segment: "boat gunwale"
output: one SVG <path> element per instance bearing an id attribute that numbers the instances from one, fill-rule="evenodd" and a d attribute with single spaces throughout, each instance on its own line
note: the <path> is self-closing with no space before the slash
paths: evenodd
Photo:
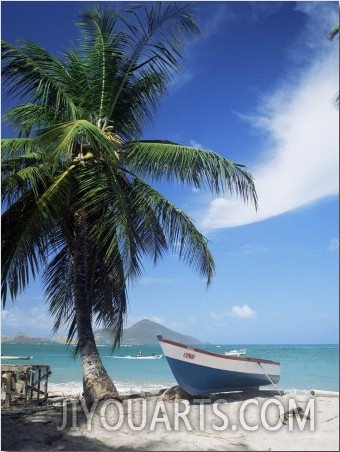
<path id="1" fill-rule="evenodd" d="M 156 335 L 159 342 L 164 342 L 184 349 L 196 351 L 196 352 L 228 360 L 232 360 L 252 362 L 260 363 L 268 363 L 278 365 L 280 366 L 280 362 L 265 359 L 261 358 L 254 358 L 235 356 L 222 355 L 217 353 L 204 350 L 188 345 L 183 344 L 169 339 L 164 338 L 160 335 Z"/>

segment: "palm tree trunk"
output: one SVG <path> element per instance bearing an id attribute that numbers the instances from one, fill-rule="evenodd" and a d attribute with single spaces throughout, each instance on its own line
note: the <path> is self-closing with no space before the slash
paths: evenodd
<path id="1" fill-rule="evenodd" d="M 109 398 L 117 398 L 118 392 L 112 380 L 107 373 L 98 352 L 92 327 L 91 312 L 88 301 L 87 282 L 88 278 L 87 271 L 87 246 L 86 215 L 84 211 L 76 211 L 74 218 L 74 244 L 72 252 L 73 258 L 75 297 L 75 308 L 79 350 L 82 362 L 83 378 L 83 394 L 87 405 L 97 401 Z"/>

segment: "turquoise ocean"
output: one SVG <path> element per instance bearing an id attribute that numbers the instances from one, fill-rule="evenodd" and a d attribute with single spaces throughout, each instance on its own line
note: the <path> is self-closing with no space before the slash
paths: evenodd
<path id="1" fill-rule="evenodd" d="M 278 385 L 279 389 L 292 390 L 297 392 L 313 390 L 339 391 L 339 344 L 293 345 L 284 345 L 212 344 L 200 345 L 196 347 L 210 351 L 223 354 L 226 350 L 238 348 L 247 348 L 246 357 L 262 358 L 281 362 L 281 377 Z M 104 365 L 119 391 L 146 392 L 169 387 L 177 384 L 164 355 L 161 359 L 149 360 L 142 360 L 136 359 L 136 355 L 142 350 L 143 355 L 158 354 L 163 353 L 159 345 L 128 346 L 122 346 L 111 352 L 111 346 L 97 346 Z M 58 344 L 39 343 L 26 345 L 18 344 L 2 344 L 1 349 L 2 355 L 21 356 L 34 356 L 29 360 L 10 360 L 2 359 L 0 364 L 49 364 L 52 372 L 49 380 L 49 389 L 65 390 L 69 388 L 73 390 L 82 391 L 82 372 L 80 359 L 71 357 L 75 347 Z"/>

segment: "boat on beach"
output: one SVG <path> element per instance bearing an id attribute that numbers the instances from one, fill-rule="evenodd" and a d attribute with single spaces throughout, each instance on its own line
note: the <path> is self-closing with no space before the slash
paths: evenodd
<path id="1" fill-rule="evenodd" d="M 247 351 L 247 349 L 245 348 L 243 349 L 232 349 L 225 352 L 225 356 L 238 356 L 245 355 Z"/>
<path id="2" fill-rule="evenodd" d="M 278 383 L 280 378 L 280 363 L 273 361 L 260 358 L 253 358 L 234 356 L 228 356 L 211 352 L 163 338 L 159 334 L 157 338 L 174 376 L 180 386 L 192 395 L 199 395 L 213 393 L 244 390 L 251 388 L 258 388 L 265 385 L 274 385 Z"/>

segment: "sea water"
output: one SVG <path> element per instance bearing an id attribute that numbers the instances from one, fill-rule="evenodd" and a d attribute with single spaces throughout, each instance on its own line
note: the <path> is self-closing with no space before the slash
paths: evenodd
<path id="1" fill-rule="evenodd" d="M 291 345 L 281 345 L 215 344 L 201 345 L 196 346 L 207 351 L 223 354 L 230 349 L 247 348 L 246 357 L 262 358 L 280 362 L 281 366 L 281 375 L 278 387 L 281 389 L 297 391 L 321 390 L 328 391 L 339 391 L 339 344 Z M 144 355 L 163 354 L 159 345 L 135 345 L 121 346 L 113 351 L 109 345 L 97 346 L 104 365 L 120 392 L 146 392 L 169 387 L 177 384 L 165 357 L 158 359 L 137 359 L 137 355 L 140 351 Z M 1 360 L 1 364 L 48 364 L 53 372 L 49 378 L 49 387 L 53 389 L 69 389 L 78 390 L 81 394 L 82 382 L 81 360 L 73 357 L 74 347 L 58 344 L 38 343 L 40 344 L 2 344 L 1 351 L 2 355 L 27 356 L 34 356 L 29 360 Z"/>

